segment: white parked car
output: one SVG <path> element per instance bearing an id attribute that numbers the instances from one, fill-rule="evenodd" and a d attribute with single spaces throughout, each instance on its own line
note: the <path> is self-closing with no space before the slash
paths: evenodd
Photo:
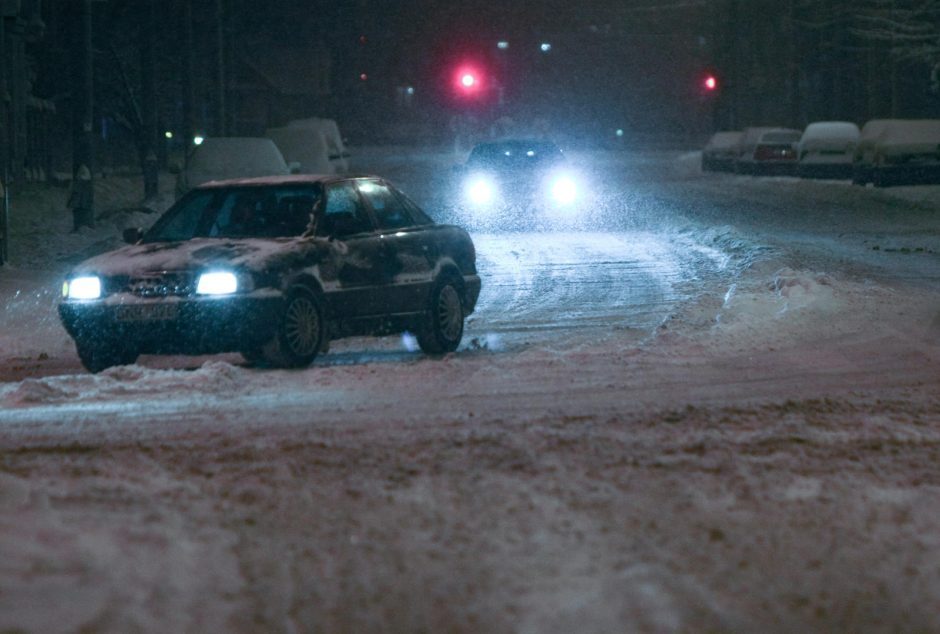
<path id="1" fill-rule="evenodd" d="M 210 137 L 194 148 L 188 158 L 186 165 L 178 175 L 176 185 L 176 197 L 179 198 L 193 188 L 211 181 L 268 176 L 278 176 L 291 174 L 291 170 L 278 148 L 271 139 L 250 137 Z"/>
<path id="2" fill-rule="evenodd" d="M 874 142 L 872 165 L 870 169 L 871 179 L 875 185 L 880 187 L 896 185 L 922 184 L 940 184 L 940 119 L 924 119 L 922 120 L 896 120 L 885 126 Z"/>
<path id="3" fill-rule="evenodd" d="M 299 173 L 309 174 L 332 175 L 337 173 L 336 165 L 330 159 L 330 152 L 325 138 L 321 131 L 310 128 L 296 127 L 269 128 L 265 133 L 275 144 L 281 152 L 285 159 L 291 163 L 296 163 Z"/>
<path id="4" fill-rule="evenodd" d="M 853 183 L 864 185 L 872 181 L 872 174 L 871 169 L 874 164 L 874 151 L 875 143 L 886 127 L 897 120 L 885 119 L 875 119 L 867 122 L 861 129 L 860 136 L 855 152 L 853 162 Z"/>
<path id="5" fill-rule="evenodd" d="M 720 131 L 713 135 L 702 152 L 702 171 L 733 171 L 738 148 L 744 136 L 743 131 Z"/>
<path id="6" fill-rule="evenodd" d="M 296 129 L 313 130 L 321 133 L 327 146 L 328 159 L 334 170 L 329 173 L 343 174 L 349 171 L 348 159 L 350 155 L 346 148 L 336 120 L 320 118 L 309 118 L 307 119 L 293 120 L 287 124 L 287 128 Z"/>
<path id="7" fill-rule="evenodd" d="M 847 179 L 853 176 L 853 162 L 861 131 L 855 123 L 835 121 L 813 122 L 805 129 L 797 147 L 799 162 L 798 172 L 801 177 L 818 178 L 832 178 Z"/>

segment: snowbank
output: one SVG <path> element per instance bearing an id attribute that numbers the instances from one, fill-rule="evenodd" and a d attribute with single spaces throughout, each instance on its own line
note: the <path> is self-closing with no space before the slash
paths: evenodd
<path id="1" fill-rule="evenodd" d="M 223 394 L 234 392 L 240 389 L 246 381 L 248 371 L 220 361 L 208 361 L 195 371 L 150 369 L 137 365 L 113 367 L 97 375 L 66 375 L 27 380 L 11 384 L 0 384 L 0 402 L 6 407 L 18 407 L 135 397 L 162 394 L 172 394 L 177 398 L 188 395 Z"/>

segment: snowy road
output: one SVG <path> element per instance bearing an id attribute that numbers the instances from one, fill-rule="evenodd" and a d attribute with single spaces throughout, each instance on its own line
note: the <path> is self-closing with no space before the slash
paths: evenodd
<path id="1" fill-rule="evenodd" d="M 304 372 L 246 368 L 236 354 L 208 359 L 153 358 L 94 376 L 83 372 L 54 314 L 59 271 L 0 270 L 0 505 L 0 631 L 467 632 L 940 631 L 940 324 L 940 196 L 923 190 L 880 192 L 827 183 L 701 175 L 686 156 L 649 154 L 606 157 L 595 178 L 612 189 L 604 222 L 575 231 L 474 234 L 484 290 L 460 352 L 435 361 L 410 350 L 404 338 L 343 340 Z M 389 175 L 431 208 L 449 166 L 440 155 L 389 150 L 371 155 L 367 169 Z"/>

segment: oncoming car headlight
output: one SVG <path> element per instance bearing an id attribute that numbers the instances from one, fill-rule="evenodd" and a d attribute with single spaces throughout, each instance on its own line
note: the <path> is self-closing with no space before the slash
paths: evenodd
<path id="1" fill-rule="evenodd" d="M 100 278 L 96 276 L 80 276 L 65 282 L 63 286 L 63 294 L 67 299 L 86 300 L 99 299 L 101 296 L 102 287 Z"/>
<path id="2" fill-rule="evenodd" d="M 470 202 L 476 205 L 486 205 L 494 201 L 496 197 L 496 187 L 494 182 L 489 178 L 485 176 L 476 176 L 469 178 L 465 185 L 465 193 Z"/>
<path id="3" fill-rule="evenodd" d="M 557 204 L 567 205 L 572 203 L 577 199 L 578 191 L 577 185 L 574 179 L 568 175 L 563 175 L 555 178 L 551 185 L 551 192 L 552 198 Z"/>
<path id="4" fill-rule="evenodd" d="M 224 271 L 202 273 L 198 279 L 196 291 L 197 295 L 223 295 L 235 293 L 238 289 L 238 280 L 235 273 Z"/>

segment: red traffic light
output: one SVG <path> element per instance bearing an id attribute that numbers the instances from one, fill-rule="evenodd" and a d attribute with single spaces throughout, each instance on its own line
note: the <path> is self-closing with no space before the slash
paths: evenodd
<path id="1" fill-rule="evenodd" d="M 469 65 L 462 65 L 456 71 L 453 78 L 453 82 L 457 93 L 465 97 L 475 97 L 481 95 L 484 89 L 483 75 L 479 68 Z"/>
<path id="2" fill-rule="evenodd" d="M 715 91 L 718 87 L 718 82 L 717 78 L 713 75 L 709 74 L 704 78 L 703 85 L 706 91 Z"/>

